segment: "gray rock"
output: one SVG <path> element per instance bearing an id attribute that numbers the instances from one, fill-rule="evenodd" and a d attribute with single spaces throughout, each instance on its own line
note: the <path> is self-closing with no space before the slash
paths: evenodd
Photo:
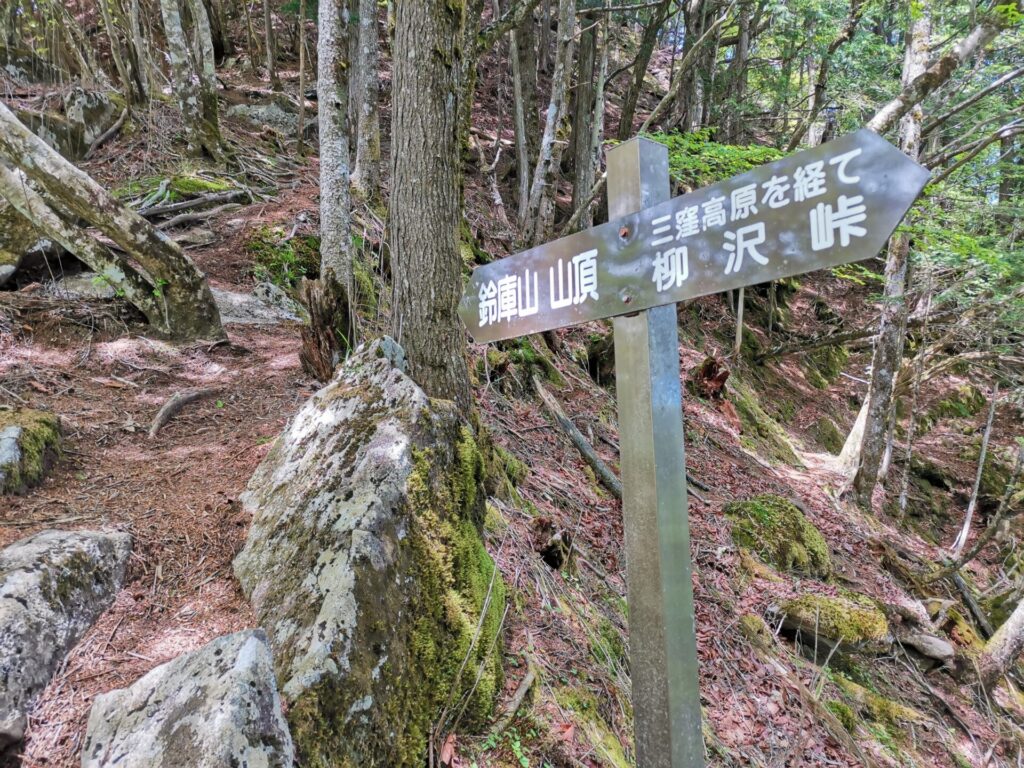
<path id="1" fill-rule="evenodd" d="M 252 294 L 234 292 L 212 287 L 213 296 L 224 324 L 276 325 L 286 323 L 305 322 L 305 313 L 299 314 L 280 306 L 275 306 Z"/>
<path id="2" fill-rule="evenodd" d="M 252 127 L 259 129 L 269 128 L 283 134 L 294 134 L 298 126 L 298 116 L 291 104 L 286 101 L 282 100 L 261 104 L 236 104 L 227 109 L 226 113 L 228 117 L 237 118 L 247 123 Z"/>
<path id="3" fill-rule="evenodd" d="M 47 284 L 46 293 L 57 297 L 75 299 L 111 299 L 115 297 L 116 291 L 115 287 L 103 277 L 91 271 L 86 271 L 73 275 L 66 275 L 51 283 Z"/>
<path id="4" fill-rule="evenodd" d="M 127 688 L 106 693 L 96 698 L 90 713 L 82 756 L 81 768 L 182 768 L 290 768 L 294 761 L 294 752 L 274 678 L 272 656 L 263 630 L 247 630 L 216 639 L 199 650 L 177 658 L 154 669 Z"/>
<path id="5" fill-rule="evenodd" d="M 6 201 L 0 198 L 0 286 L 4 285 L 17 271 L 27 253 L 40 245 L 41 241 L 38 230 Z"/>
<path id="6" fill-rule="evenodd" d="M 308 322 L 308 313 L 304 307 L 285 292 L 282 288 L 271 282 L 261 281 L 253 288 L 253 295 L 268 305 L 278 308 L 290 316 L 299 318 L 304 322 Z"/>
<path id="7" fill-rule="evenodd" d="M 905 645 L 909 645 L 925 656 L 945 663 L 951 661 L 955 654 L 955 648 L 951 643 L 939 637 L 925 633 L 911 633 L 901 641 Z"/>
<path id="8" fill-rule="evenodd" d="M 472 435 L 452 402 L 430 399 L 393 361 L 404 357 L 395 341 L 383 340 L 359 347 L 328 384 L 300 409 L 252 478 L 241 501 L 254 518 L 245 546 L 234 562 L 236 574 L 270 640 L 282 693 L 289 701 L 289 718 L 300 762 L 321 766 L 315 755 L 333 754 L 337 765 L 384 765 L 400 768 L 423 765 L 427 735 L 448 700 L 468 702 L 462 724 L 471 728 L 485 722 L 501 682 L 499 629 L 504 605 L 504 586 L 478 534 L 483 515 L 482 460 Z"/>
<path id="9" fill-rule="evenodd" d="M 11 410 L 0 409 L 0 493 L 19 492 L 40 482 L 48 468 L 60 454 L 60 421 L 54 414 L 32 409 L 19 408 Z"/>
<path id="10" fill-rule="evenodd" d="M 81 159 L 94 141 L 116 122 L 121 111 L 106 93 L 99 91 L 89 91 L 76 87 L 69 90 L 64 98 L 61 111 L 38 112 L 29 110 L 18 110 L 17 114 L 20 120 L 48 144 L 70 161 Z"/>
<path id="11" fill-rule="evenodd" d="M 126 564 L 131 551 L 131 538 L 127 533 L 45 531 L 15 543 L 0 552 L 0 751 L 23 738 L 26 721 L 26 714 L 70 649 L 111 603 L 122 584 Z"/>

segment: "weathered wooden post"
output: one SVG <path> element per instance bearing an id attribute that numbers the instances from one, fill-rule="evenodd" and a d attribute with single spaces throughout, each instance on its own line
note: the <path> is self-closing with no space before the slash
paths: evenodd
<path id="1" fill-rule="evenodd" d="M 646 768 L 700 768 L 704 763 L 688 527 L 687 494 L 676 307 L 674 303 L 614 318 L 614 334 L 630 632 L 630 670 L 633 694 L 637 765 Z M 609 219 L 617 219 L 670 199 L 667 147 L 649 140 L 635 137 L 608 152 L 608 191 Z"/>

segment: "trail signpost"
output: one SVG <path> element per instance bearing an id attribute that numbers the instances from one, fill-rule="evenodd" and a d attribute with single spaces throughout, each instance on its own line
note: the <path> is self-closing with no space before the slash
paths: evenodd
<path id="1" fill-rule="evenodd" d="M 667 148 L 640 137 L 617 146 L 608 153 L 609 222 L 475 269 L 458 310 L 472 337 L 479 342 L 495 341 L 603 318 L 613 317 L 621 457 L 636 754 L 638 768 L 696 768 L 704 764 L 689 544 L 676 302 L 873 257 L 879 252 L 924 186 L 930 173 L 871 131 L 864 129 L 813 149 L 798 153 L 686 195 L 670 199 Z"/>

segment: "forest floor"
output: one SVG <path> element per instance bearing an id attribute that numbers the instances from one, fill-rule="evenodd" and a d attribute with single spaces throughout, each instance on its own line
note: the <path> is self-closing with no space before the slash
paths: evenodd
<path id="1" fill-rule="evenodd" d="M 949 447 L 982 424 L 984 413 L 937 425 L 921 443 L 943 452 L 958 481 L 932 526 L 933 542 L 897 526 L 883 511 L 869 517 L 836 500 L 835 461 L 814 435 L 822 418 L 847 432 L 865 391 L 866 348 L 853 353 L 841 376 L 824 390 L 811 386 L 798 357 L 758 366 L 728 356 L 733 315 L 718 296 L 680 306 L 682 377 L 708 355 L 717 355 L 749 389 L 796 446 L 796 463 L 764 454 L 727 404 L 685 395 L 687 469 L 709 490 L 691 496 L 689 512 L 702 704 L 711 764 L 724 766 L 1013 765 L 1021 752 L 1020 728 L 1010 720 L 1014 701 L 989 704 L 940 671 L 921 672 L 897 644 L 892 654 L 850 662 L 843 672 L 885 697 L 913 708 L 917 715 L 888 723 L 866 718 L 851 738 L 830 724 L 822 702 L 843 699 L 828 664 L 811 664 L 792 637 L 761 648 L 739 630 L 744 615 L 771 617 L 780 601 L 807 593 L 835 595 L 851 589 L 893 606 L 910 598 L 885 565 L 883 542 L 935 562 L 961 519 L 973 467 Z M 66 454 L 39 489 L 5 501 L 0 514 L 0 547 L 45 528 L 121 528 L 136 537 L 127 588 L 76 646 L 31 716 L 23 764 L 29 768 L 77 766 L 91 699 L 100 692 L 129 685 L 154 666 L 256 622 L 231 573 L 231 560 L 244 541 L 248 522 L 236 499 L 286 421 L 317 388 L 298 363 L 299 327 L 228 325 L 229 342 L 177 346 L 147 338 L 139 326 L 96 332 L 79 324 L 54 322 L 0 336 L 0 404 L 45 408 L 62 416 Z M 560 332 L 553 356 L 538 339 L 506 349 L 493 368 L 483 347 L 470 348 L 479 409 L 496 441 L 529 468 L 523 479 L 491 500 L 487 543 L 513 591 L 507 624 L 505 702 L 533 664 L 540 672 L 532 708 L 491 738 L 462 736 L 451 742 L 451 766 L 617 766 L 629 764 L 631 737 L 621 510 L 532 395 L 531 377 L 538 374 L 609 465 L 617 466 L 618 434 L 612 381 L 594 381 L 593 340 L 608 334 L 608 324 L 596 323 Z M 836 578 L 828 583 L 751 566 L 733 543 L 723 504 L 769 492 L 796 500 L 824 535 L 835 560 Z M 316 232 L 316 159 L 309 160 L 270 198 L 206 222 L 217 242 L 188 251 L 217 288 L 248 292 L 254 282 L 245 240 L 267 224 Z M 791 300 L 789 334 L 809 333 L 822 304 L 850 327 L 872 319 L 871 287 L 825 273 L 809 277 Z M 176 171 L 178 161 L 147 155 L 145 169 L 130 164 L 136 139 L 128 137 L 105 148 L 89 169 L 111 184 L 140 175 Z M 154 415 L 173 393 L 198 386 L 217 392 L 187 407 L 152 439 L 146 435 Z M 536 551 L 557 530 L 570 534 L 574 555 L 560 571 L 549 567 Z M 503 239 L 488 239 L 486 194 L 471 181 L 467 215 L 485 248 Z M 969 573 L 980 585 L 993 582 L 1000 564 L 984 557 Z M 379 239 L 379 225 L 368 210 L 363 234 L 371 249 Z M 925 391 L 923 408 L 944 396 L 951 383 Z M 1008 444 L 1013 425 L 999 423 L 994 442 Z M 365 323 L 368 334 L 384 326 L 380 312 Z M 750 330 L 757 343 L 768 342 L 761 330 Z"/>

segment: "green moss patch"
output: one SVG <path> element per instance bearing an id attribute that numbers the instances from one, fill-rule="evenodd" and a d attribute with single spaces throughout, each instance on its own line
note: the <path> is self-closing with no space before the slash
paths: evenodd
<path id="1" fill-rule="evenodd" d="M 798 631 L 812 640 L 816 637 L 830 645 L 840 645 L 848 647 L 862 647 L 868 650 L 885 650 L 891 643 L 888 623 L 884 614 L 869 598 L 852 594 L 847 597 L 837 597 L 815 594 L 807 594 L 785 602 L 780 607 L 785 615 L 784 626 L 792 631 Z"/>
<path id="2" fill-rule="evenodd" d="M 834 419 L 826 416 L 822 416 L 815 423 L 813 430 L 815 436 L 820 444 L 830 453 L 836 455 L 840 454 L 845 443 L 845 436 L 837 427 Z"/>
<path id="3" fill-rule="evenodd" d="M 849 357 L 849 353 L 843 346 L 827 346 L 816 349 L 804 356 L 804 367 L 808 382 L 818 389 L 827 389 L 829 385 L 837 379 L 845 367 Z"/>
<path id="4" fill-rule="evenodd" d="M 631 763 L 627 760 L 621 743 L 600 713 L 597 698 L 590 692 L 582 688 L 561 687 L 555 690 L 554 695 L 560 707 L 572 716 L 582 732 L 583 737 L 593 749 L 592 757 L 600 765 L 609 768 L 630 768 Z"/>
<path id="5" fill-rule="evenodd" d="M 12 410 L 0 410 L 0 493 L 17 492 L 29 486 L 37 485 L 42 479 L 48 466 L 59 457 L 61 451 L 60 442 L 61 435 L 59 418 L 53 414 L 33 409 L 16 409 Z"/>
<path id="6" fill-rule="evenodd" d="M 924 715 L 912 708 L 877 694 L 841 675 L 835 675 L 833 679 L 837 686 L 862 713 L 876 723 L 886 726 L 898 726 L 908 723 L 923 723 L 927 721 Z"/>
<path id="7" fill-rule="evenodd" d="M 732 380 L 728 398 L 736 408 L 741 424 L 741 443 L 750 450 L 775 461 L 795 466 L 802 465 L 789 438 L 784 430 L 761 406 L 755 394 L 745 386 Z"/>
<path id="8" fill-rule="evenodd" d="M 830 700 L 826 702 L 826 706 L 836 717 L 846 730 L 850 733 L 854 733 L 857 725 L 857 717 L 851 708 L 843 702 L 838 700 Z"/>
<path id="9" fill-rule="evenodd" d="M 253 273 L 258 280 L 265 280 L 285 288 L 294 287 L 302 277 L 313 278 L 319 276 L 320 257 L 319 253 L 320 241 L 316 236 L 298 236 L 288 239 L 282 227 L 262 226 L 253 231 L 244 244 L 244 250 L 254 260 Z"/>
<path id="10" fill-rule="evenodd" d="M 765 494 L 748 500 L 730 503 L 723 508 L 724 513 L 733 521 L 732 532 L 733 539 L 737 546 L 754 552 L 765 561 L 784 571 L 796 571 L 824 578 L 830 575 L 832 566 L 827 543 L 820 532 L 793 503 L 781 497 Z"/>

